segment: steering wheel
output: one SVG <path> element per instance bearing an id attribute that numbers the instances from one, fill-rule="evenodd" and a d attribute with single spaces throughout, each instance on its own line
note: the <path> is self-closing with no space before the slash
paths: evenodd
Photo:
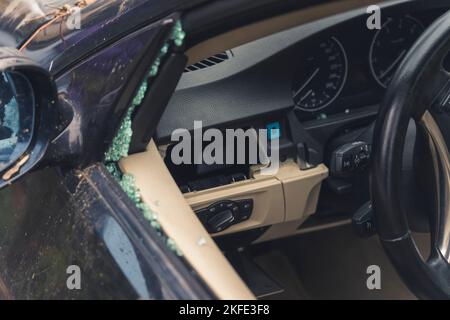
<path id="1" fill-rule="evenodd" d="M 371 178 L 371 193 L 375 215 L 376 226 L 381 242 L 391 261 L 406 284 L 418 298 L 431 299 L 450 299 L 450 118 L 450 73 L 444 66 L 450 50 L 450 10 L 432 24 L 415 44 L 399 67 L 386 93 L 375 128 Z M 428 208 L 431 228 L 431 253 L 427 259 L 423 258 L 417 247 L 410 230 L 405 202 L 402 201 L 401 172 L 405 137 L 410 119 L 414 119 L 417 125 L 425 134 L 434 173 L 433 182 L 433 205 Z"/>

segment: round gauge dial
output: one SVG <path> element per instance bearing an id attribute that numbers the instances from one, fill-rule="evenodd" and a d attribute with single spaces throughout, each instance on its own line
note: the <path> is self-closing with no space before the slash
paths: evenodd
<path id="1" fill-rule="evenodd" d="M 423 32 L 425 27 L 417 20 L 409 16 L 401 18 L 389 18 L 384 24 L 380 30 L 378 30 L 372 42 L 370 50 L 370 65 L 373 76 L 382 87 L 387 88 L 395 73 L 399 65 L 410 49 Z"/>
<path id="2" fill-rule="evenodd" d="M 305 62 L 294 77 L 292 92 L 295 105 L 302 110 L 307 111 L 316 111 L 324 108 L 330 105 L 339 95 L 346 81 L 348 64 L 346 54 L 342 45 L 336 38 L 332 37 L 322 42 L 316 47 L 311 50 L 306 56 Z"/>

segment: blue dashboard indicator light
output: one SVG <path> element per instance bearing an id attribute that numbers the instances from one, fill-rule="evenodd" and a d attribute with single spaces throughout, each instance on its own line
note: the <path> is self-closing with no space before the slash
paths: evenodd
<path id="1" fill-rule="evenodd" d="M 270 141 L 281 138 L 281 127 L 280 122 L 274 122 L 266 125 L 266 128 L 268 132 L 268 138 Z"/>

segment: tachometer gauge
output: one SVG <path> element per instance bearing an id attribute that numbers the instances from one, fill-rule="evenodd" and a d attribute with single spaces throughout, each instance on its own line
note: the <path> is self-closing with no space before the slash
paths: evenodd
<path id="1" fill-rule="evenodd" d="M 377 31 L 372 42 L 370 50 L 370 65 L 373 76 L 380 85 L 385 88 L 388 86 L 398 67 L 409 50 L 424 31 L 423 25 L 417 20 L 409 16 L 399 18 L 389 18 L 383 25 L 381 29 Z"/>
<path id="2" fill-rule="evenodd" d="M 336 38 L 332 37 L 320 43 L 307 54 L 303 64 L 294 77 L 292 92 L 295 105 L 302 110 L 307 111 L 316 111 L 324 108 L 328 106 L 338 97 L 344 86 L 347 76 L 348 64 L 346 54 L 342 45 Z"/>

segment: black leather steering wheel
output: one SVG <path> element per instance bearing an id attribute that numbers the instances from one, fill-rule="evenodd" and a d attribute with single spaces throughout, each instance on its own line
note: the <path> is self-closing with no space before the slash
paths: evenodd
<path id="1" fill-rule="evenodd" d="M 376 225 L 380 239 L 390 259 L 407 285 L 419 298 L 432 299 L 450 299 L 450 124 L 450 73 L 444 69 L 444 62 L 450 50 L 450 10 L 430 26 L 416 43 L 402 62 L 387 91 L 375 129 L 373 162 L 371 178 L 371 189 Z M 431 254 L 427 260 L 422 257 L 412 237 L 408 222 L 408 215 L 402 198 L 401 175 L 402 159 L 406 133 L 410 119 L 414 119 L 417 125 L 423 129 L 428 143 L 435 175 L 434 207 L 428 208 L 431 218 Z"/>

